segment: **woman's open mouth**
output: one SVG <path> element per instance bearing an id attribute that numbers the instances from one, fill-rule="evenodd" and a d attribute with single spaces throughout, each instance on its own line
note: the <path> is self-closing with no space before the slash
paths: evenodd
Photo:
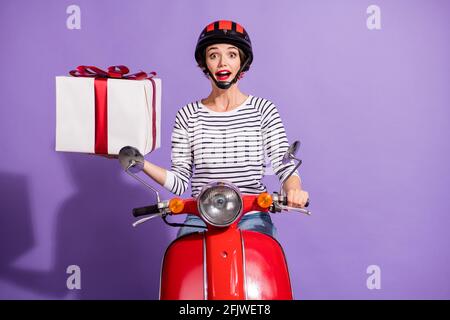
<path id="1" fill-rule="evenodd" d="M 225 81 L 226 80 L 230 77 L 231 73 L 230 71 L 226 70 L 221 70 L 217 72 L 216 71 L 215 75 L 217 79 L 217 80 L 221 81 Z"/>

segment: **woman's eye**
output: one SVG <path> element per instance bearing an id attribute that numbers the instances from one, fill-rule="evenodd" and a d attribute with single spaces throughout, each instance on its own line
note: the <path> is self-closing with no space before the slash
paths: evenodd
<path id="1" fill-rule="evenodd" d="M 230 57 L 234 58 L 238 55 L 236 53 L 232 52 L 230 53 Z"/>
<path id="2" fill-rule="evenodd" d="M 212 59 L 216 58 L 217 55 L 215 53 L 210 55 L 210 59 Z"/>

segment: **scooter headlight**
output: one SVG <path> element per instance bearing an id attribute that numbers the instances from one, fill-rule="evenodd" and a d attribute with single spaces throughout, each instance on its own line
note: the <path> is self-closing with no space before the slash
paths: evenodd
<path id="1" fill-rule="evenodd" d="M 230 225 L 241 215 L 243 208 L 243 202 L 238 188 L 227 182 L 215 182 L 204 186 L 197 199 L 198 205 L 198 209 L 203 219 L 208 223 L 214 226 L 221 227 L 225 227 Z"/>

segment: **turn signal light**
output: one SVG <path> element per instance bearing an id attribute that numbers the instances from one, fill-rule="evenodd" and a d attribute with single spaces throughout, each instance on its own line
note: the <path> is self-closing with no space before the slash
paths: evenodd
<path id="1" fill-rule="evenodd" d="M 257 198 L 257 204 L 262 208 L 268 208 L 272 205 L 273 201 L 271 196 L 269 193 L 265 192 L 260 194 L 259 194 Z"/>
<path id="2" fill-rule="evenodd" d="M 172 213 L 181 213 L 184 209 L 184 202 L 182 199 L 178 198 L 172 198 L 169 202 L 169 208 Z"/>

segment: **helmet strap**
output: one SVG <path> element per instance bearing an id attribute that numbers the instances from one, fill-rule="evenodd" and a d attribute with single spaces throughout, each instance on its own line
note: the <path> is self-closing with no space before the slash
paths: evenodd
<path id="1" fill-rule="evenodd" d="M 238 71 L 236 75 L 232 81 L 217 81 L 216 78 L 212 75 L 211 71 L 207 68 L 208 73 L 213 80 L 217 87 L 224 90 L 229 89 L 233 84 L 237 82 L 242 71 L 247 65 L 250 59 L 250 57 L 248 57 L 242 65 Z"/>

